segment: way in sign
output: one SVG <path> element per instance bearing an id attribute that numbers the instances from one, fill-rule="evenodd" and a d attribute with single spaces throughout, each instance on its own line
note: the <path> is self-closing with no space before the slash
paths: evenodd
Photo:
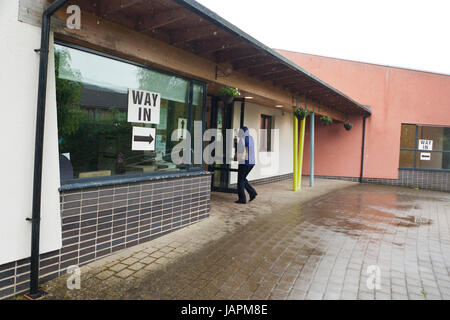
<path id="1" fill-rule="evenodd" d="M 160 120 L 160 104 L 161 96 L 159 93 L 155 93 L 147 91 L 140 90 L 130 89 L 128 95 L 128 122 L 141 123 L 159 124 Z"/>
<path id="2" fill-rule="evenodd" d="M 157 103 L 159 95 L 155 93 L 154 93 L 139 91 L 132 90 L 133 100 L 133 104 L 142 106 L 144 107 L 139 107 L 138 118 L 140 120 L 149 121 L 150 123 L 151 119 L 151 111 L 148 107 L 147 109 L 146 106 L 150 107 L 158 105 L 157 104 Z"/>

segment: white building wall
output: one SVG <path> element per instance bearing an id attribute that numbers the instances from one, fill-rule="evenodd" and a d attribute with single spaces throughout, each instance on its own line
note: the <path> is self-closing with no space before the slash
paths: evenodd
<path id="1" fill-rule="evenodd" d="M 278 109 L 261 106 L 246 100 L 244 118 L 244 125 L 248 127 L 255 142 L 255 147 L 256 163 L 255 167 L 248 176 L 249 181 L 292 173 L 293 171 L 293 122 L 292 113 L 284 113 Z M 260 120 L 262 114 L 272 116 L 273 118 L 275 131 L 272 140 L 273 152 L 260 152 L 259 139 Z M 233 128 L 239 128 L 240 124 L 240 102 L 235 103 L 234 110 Z M 231 173 L 231 184 L 237 183 L 237 173 Z M 232 168 L 237 168 L 237 162 L 232 164 Z"/>
<path id="2" fill-rule="evenodd" d="M 39 54 L 33 50 L 39 48 L 41 29 L 18 21 L 18 0 L 0 1 L 0 42 L 2 46 L 0 53 L 1 68 L 0 79 L 2 122 L 0 129 L 0 144 L 1 148 L 0 169 L 0 265 L 9 262 L 29 257 L 31 248 L 31 223 L 26 221 L 26 217 L 31 217 L 32 207 L 34 156 L 39 62 Z M 45 127 L 42 193 L 41 254 L 61 248 L 61 223 L 59 197 L 59 171 L 56 100 L 53 50 L 50 50 Z"/>

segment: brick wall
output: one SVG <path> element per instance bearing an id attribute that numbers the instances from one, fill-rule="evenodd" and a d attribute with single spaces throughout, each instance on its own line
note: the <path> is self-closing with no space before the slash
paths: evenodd
<path id="1" fill-rule="evenodd" d="M 399 177 L 397 180 L 393 179 L 377 179 L 369 178 L 363 179 L 363 182 L 370 183 L 383 184 L 399 186 L 415 187 L 421 189 L 425 189 L 450 192 L 450 172 L 425 171 L 409 170 L 399 170 Z"/>
<path id="2" fill-rule="evenodd" d="M 291 173 L 289 174 L 281 175 L 270 177 L 254 180 L 250 181 L 252 185 L 259 185 L 273 183 L 282 181 L 287 180 L 292 180 L 293 178 L 293 174 Z"/>
<path id="3" fill-rule="evenodd" d="M 409 187 L 413 187 L 421 189 L 450 192 L 450 172 L 429 171 L 409 170 L 399 170 L 399 178 L 397 179 L 364 178 L 362 182 L 366 183 L 381 184 L 388 185 Z M 359 181 L 359 177 L 347 177 L 325 176 L 317 176 L 317 178 L 334 179 L 358 182 Z"/>
<path id="4" fill-rule="evenodd" d="M 41 255 L 40 268 L 41 283 L 45 282 L 64 274 L 69 266 L 74 265 L 81 266 L 121 249 L 127 248 L 148 241 L 209 217 L 211 175 L 202 173 L 197 176 L 135 183 L 61 192 L 62 239 L 63 243 L 62 249 Z M 29 258 L 22 260 L 0 265 L 0 298 L 6 298 L 27 291 L 29 287 L 29 275 L 30 269 Z"/>
<path id="5" fill-rule="evenodd" d="M 364 178 L 362 183 L 368 183 L 389 185 L 409 187 L 439 191 L 450 192 L 450 172 L 427 171 L 409 170 L 403 170 L 399 170 L 399 179 Z M 252 185 L 258 185 L 272 183 L 285 180 L 292 180 L 293 176 L 292 174 L 288 174 L 284 175 L 281 175 L 250 181 Z M 315 178 L 327 179 L 342 180 L 346 181 L 359 182 L 359 177 L 319 176 Z M 232 187 L 236 187 L 236 185 L 232 185 Z M 310 176 L 304 175 L 308 177 Z"/>
<path id="6" fill-rule="evenodd" d="M 293 175 L 291 172 L 290 174 L 286 174 L 282 175 L 268 177 L 254 180 L 250 180 L 248 181 L 252 184 L 250 185 L 262 185 L 267 184 L 274 183 L 286 180 L 291 180 L 293 179 Z M 232 189 L 236 189 L 236 194 L 237 192 L 237 183 L 233 184 L 231 184 L 230 187 Z"/>

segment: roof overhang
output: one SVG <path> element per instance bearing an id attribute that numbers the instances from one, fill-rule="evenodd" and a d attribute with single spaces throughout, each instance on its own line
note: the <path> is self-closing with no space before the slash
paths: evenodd
<path id="1" fill-rule="evenodd" d="M 282 88 L 294 95 L 306 97 L 336 110 L 344 114 L 356 114 L 365 115 L 370 114 L 370 109 L 360 104 L 315 76 L 252 37 L 194 0 L 71 0 L 70 3 L 77 4 L 85 11 L 90 12 L 104 19 L 124 26 L 179 48 L 190 52 L 219 64 L 229 64 L 234 70 L 260 80 Z"/>

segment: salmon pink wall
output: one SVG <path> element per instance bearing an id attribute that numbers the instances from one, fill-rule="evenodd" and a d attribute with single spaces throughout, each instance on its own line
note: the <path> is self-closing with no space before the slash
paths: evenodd
<path id="1" fill-rule="evenodd" d="M 364 178 L 376 178 L 397 179 L 399 162 L 401 123 L 408 123 L 426 125 L 441 125 L 450 126 L 450 76 L 343 60 L 280 50 L 278 52 L 305 69 L 362 104 L 372 107 L 372 116 L 367 119 L 366 144 L 364 171 Z M 335 123 L 328 127 L 324 127 L 317 121 L 316 126 L 315 174 L 320 175 L 358 177 L 360 172 L 362 129 L 362 117 L 353 117 L 348 120 L 354 124 L 353 129 L 349 132 L 344 129 L 342 123 Z M 309 132 L 306 136 L 304 174 L 309 174 Z"/>

